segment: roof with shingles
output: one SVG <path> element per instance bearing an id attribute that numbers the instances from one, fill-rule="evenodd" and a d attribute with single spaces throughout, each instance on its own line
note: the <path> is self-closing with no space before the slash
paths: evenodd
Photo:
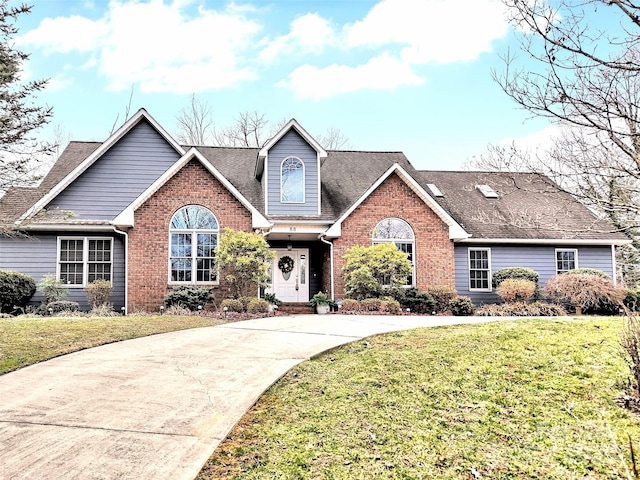
<path id="1" fill-rule="evenodd" d="M 417 171 L 402 152 L 380 152 L 335 150 L 328 152 L 321 165 L 321 216 L 267 216 L 272 221 L 322 221 L 330 223 L 338 219 L 367 192 L 370 187 L 395 164 L 399 165 L 475 239 L 519 240 L 572 239 L 616 242 L 627 238 L 621 233 L 612 233 L 608 223 L 599 219 L 589 210 L 547 178 L 533 173 L 426 171 Z M 9 189 L 0 200 L 0 222 L 10 225 L 101 146 L 100 142 L 74 142 L 70 143 L 38 187 L 34 188 L 17 187 Z M 263 215 L 265 206 L 262 184 L 254 175 L 259 148 L 196 147 L 209 162 Z M 46 222 L 55 218 L 57 223 L 77 224 L 79 220 L 54 214 L 53 216 L 41 215 L 32 222 Z M 498 193 L 498 198 L 485 198 L 475 185 L 488 184 Z M 434 184 L 444 193 L 442 197 L 434 196 L 428 187 L 429 182 Z M 85 220 L 85 224 L 92 224 L 92 220 Z"/>
<path id="2" fill-rule="evenodd" d="M 557 185 L 548 178 L 535 173 L 490 172 L 419 171 L 419 178 L 424 188 L 429 192 L 427 184 L 432 182 L 441 190 L 443 197 L 433 197 L 473 238 L 503 240 L 507 239 L 538 240 L 550 239 L 603 240 L 627 240 L 624 234 L 612 232 L 611 224 L 599 218 L 567 192 L 562 191 Z M 486 198 L 476 185 L 488 185 L 498 194 L 498 198 Z"/>

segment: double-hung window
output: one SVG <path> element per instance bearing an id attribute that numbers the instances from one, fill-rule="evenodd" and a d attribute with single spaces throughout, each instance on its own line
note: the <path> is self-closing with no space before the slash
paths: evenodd
<path id="1" fill-rule="evenodd" d="M 113 239 L 96 237 L 59 237 L 58 242 L 58 277 L 65 285 L 82 287 L 96 280 L 112 281 L 113 249 Z"/>
<path id="2" fill-rule="evenodd" d="M 556 249 L 556 273 L 559 274 L 565 273 L 570 270 L 577 268 L 577 249 Z"/>
<path id="3" fill-rule="evenodd" d="M 392 243 L 401 251 L 406 254 L 411 263 L 412 273 L 406 278 L 405 285 L 410 286 L 415 285 L 415 260 L 414 256 L 415 244 L 415 237 L 412 227 L 405 221 L 398 218 L 386 218 L 377 224 L 373 232 L 372 239 L 373 244 L 386 243 Z M 382 278 L 381 283 L 386 286 L 391 286 L 391 278 Z"/>
<path id="4" fill-rule="evenodd" d="M 469 248 L 468 252 L 469 278 L 469 289 L 476 291 L 491 291 L 491 256 L 489 248 Z"/>
<path id="5" fill-rule="evenodd" d="M 215 249 L 218 243 L 219 225 L 217 220 L 213 213 L 204 207 L 196 205 L 190 205 L 182 208 L 175 213 L 170 224 L 170 252 L 169 259 L 170 283 L 181 283 L 202 284 L 218 282 L 218 274 L 215 259 Z"/>

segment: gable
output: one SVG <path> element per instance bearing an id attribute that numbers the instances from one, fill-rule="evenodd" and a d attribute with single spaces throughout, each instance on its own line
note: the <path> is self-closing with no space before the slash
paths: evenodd
<path id="1" fill-rule="evenodd" d="M 320 194 L 319 161 L 317 151 L 296 131 L 292 128 L 282 136 L 269 150 L 266 162 L 266 175 L 262 178 L 265 183 L 267 205 L 266 210 L 269 215 L 318 215 L 320 211 Z M 304 166 L 300 172 L 303 181 L 300 187 L 301 197 L 293 201 L 288 201 L 282 196 L 283 182 L 283 164 L 288 159 Z"/>
<path id="2" fill-rule="evenodd" d="M 146 121 L 142 121 L 135 126 L 76 179 L 62 192 L 45 207 L 49 210 L 57 209 L 75 212 L 75 218 L 86 219 L 112 219 L 137 197 L 179 158 L 178 152 Z"/>

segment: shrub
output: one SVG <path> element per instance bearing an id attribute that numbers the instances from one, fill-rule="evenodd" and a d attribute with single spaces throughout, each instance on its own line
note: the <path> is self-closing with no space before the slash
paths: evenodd
<path id="1" fill-rule="evenodd" d="M 262 297 L 263 298 L 270 304 L 273 305 L 280 306 L 282 303 L 276 296 L 274 293 L 264 293 Z"/>
<path id="2" fill-rule="evenodd" d="M 567 314 L 562 306 L 537 301 L 532 303 L 525 303 L 521 302 L 500 304 L 501 305 L 491 304 L 485 305 L 475 310 L 475 315 L 480 316 L 563 316 Z"/>
<path id="3" fill-rule="evenodd" d="M 475 306 L 470 298 L 466 296 L 456 296 L 455 298 L 451 299 L 449 303 L 448 308 L 454 316 L 468 316 L 473 315 L 475 310 Z"/>
<path id="4" fill-rule="evenodd" d="M 506 268 L 500 269 L 493 273 L 492 278 L 492 284 L 494 288 L 499 286 L 505 279 L 520 279 L 532 281 L 537 286 L 539 279 L 539 274 L 530 268 L 524 267 L 508 267 Z"/>
<path id="5" fill-rule="evenodd" d="M 238 231 L 227 228 L 222 234 L 216 250 L 216 262 L 234 295 L 239 297 L 249 296 L 252 292 L 256 292 L 258 287 L 266 287 L 270 276 L 271 263 L 274 256 L 263 235 Z"/>
<path id="6" fill-rule="evenodd" d="M 589 275 L 593 275 L 610 280 L 610 276 L 605 272 L 601 270 L 593 268 L 583 267 L 585 268 L 578 268 L 570 270 L 563 274 L 576 275 L 580 275 L 584 274 Z"/>
<path id="7" fill-rule="evenodd" d="M 557 303 L 578 309 L 582 309 L 583 313 L 610 313 L 612 309 L 616 309 L 621 306 L 624 298 L 624 290 L 615 287 L 611 279 L 596 275 L 584 274 L 565 274 L 557 275 L 549 280 L 544 288 L 545 293 Z"/>
<path id="8" fill-rule="evenodd" d="M 120 313 L 116 312 L 112 309 L 112 305 L 109 303 L 104 303 L 92 308 L 90 312 L 89 311 L 90 316 L 99 317 L 113 317 L 120 316 Z"/>
<path id="9" fill-rule="evenodd" d="M 359 311 L 360 307 L 358 301 L 354 299 L 344 299 L 341 303 L 341 311 L 348 312 L 355 312 Z"/>
<path id="10" fill-rule="evenodd" d="M 640 311 L 640 290 L 625 290 L 625 296 L 623 302 L 624 306 L 631 312 L 635 312 Z"/>
<path id="11" fill-rule="evenodd" d="M 74 301 L 61 300 L 48 303 L 45 308 L 47 313 L 52 313 L 52 314 L 56 313 L 67 312 L 75 312 L 79 310 L 79 304 Z"/>
<path id="12" fill-rule="evenodd" d="M 360 301 L 360 307 L 361 311 L 366 312 L 377 312 L 381 310 L 382 306 L 382 300 L 377 298 L 368 298 Z"/>
<path id="13" fill-rule="evenodd" d="M 106 280 L 97 280 L 84 287 L 87 294 L 89 304 L 95 309 L 102 306 L 110 306 L 110 299 L 113 288 L 111 282 Z"/>
<path id="14" fill-rule="evenodd" d="M 504 302 L 525 302 L 531 299 L 536 291 L 536 284 L 530 280 L 515 278 L 505 278 L 497 287 L 496 292 Z"/>
<path id="15" fill-rule="evenodd" d="M 248 305 L 255 299 L 257 299 L 257 297 L 248 296 L 244 296 L 237 299 L 242 303 L 243 307 L 243 311 L 248 311 Z"/>
<path id="16" fill-rule="evenodd" d="M 0 271 L 0 312 L 10 313 L 14 311 L 17 307 L 21 309 L 25 307 L 36 291 L 36 285 L 33 279 L 29 276 L 20 272 L 12 271 Z"/>
<path id="17" fill-rule="evenodd" d="M 227 308 L 227 311 L 232 312 L 240 313 L 243 312 L 244 308 L 242 302 L 236 299 L 224 299 L 221 304 L 221 309 Z"/>
<path id="18" fill-rule="evenodd" d="M 409 308 L 412 313 L 425 314 L 430 314 L 435 311 L 435 301 L 431 295 L 425 292 L 421 292 L 414 288 L 410 289 L 407 289 L 404 296 L 404 301 L 400 301 L 403 309 Z"/>
<path id="19" fill-rule="evenodd" d="M 384 297 L 382 300 L 381 310 L 390 314 L 397 315 L 401 313 L 401 308 L 400 303 L 396 300 L 390 297 Z"/>
<path id="20" fill-rule="evenodd" d="M 405 284 L 407 278 L 412 272 L 412 267 L 407 255 L 399 250 L 395 245 L 388 243 L 382 243 L 366 247 L 358 245 L 349 248 L 344 255 L 345 264 L 342 269 L 344 274 L 345 294 L 351 298 L 358 299 L 380 297 L 384 285 L 391 285 L 400 286 Z"/>
<path id="21" fill-rule="evenodd" d="M 439 285 L 437 286 L 432 286 L 427 288 L 426 292 L 433 298 L 434 302 L 434 310 L 439 313 L 443 312 L 448 311 L 449 307 L 449 302 L 457 296 L 455 288 L 449 286 Z"/>
<path id="22" fill-rule="evenodd" d="M 263 299 L 259 298 L 253 298 L 248 304 L 246 310 L 249 313 L 267 313 L 269 310 L 269 302 Z"/>
<path id="23" fill-rule="evenodd" d="M 164 300 L 167 306 L 177 305 L 192 311 L 197 311 L 199 306 L 203 308 L 208 303 L 212 301 L 213 297 L 210 291 L 206 288 L 189 285 L 190 286 L 179 286 L 167 295 L 166 295 Z"/>
<path id="24" fill-rule="evenodd" d="M 68 298 L 69 292 L 62 280 L 56 278 L 56 276 L 52 274 L 47 274 L 38 284 L 38 288 L 44 297 L 43 304 L 46 304 Z"/>

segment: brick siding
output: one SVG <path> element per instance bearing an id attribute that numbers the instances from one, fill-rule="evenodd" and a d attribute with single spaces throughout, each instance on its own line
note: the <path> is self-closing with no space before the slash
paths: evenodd
<path id="1" fill-rule="evenodd" d="M 184 206 L 194 204 L 201 205 L 211 210 L 218 220 L 221 231 L 228 227 L 236 230 L 251 231 L 251 213 L 207 170 L 197 161 L 193 160 L 186 165 L 135 212 L 135 225 L 129 233 L 128 284 L 129 296 L 129 312 L 138 311 L 157 312 L 162 304 L 165 296 L 170 290 L 168 258 L 169 228 L 170 221 L 175 212 Z M 225 290 L 224 279 L 219 286 L 214 288 L 214 293 L 218 299 Z"/>
<path id="2" fill-rule="evenodd" d="M 416 272 L 416 288 L 423 289 L 429 286 L 440 285 L 454 286 L 454 244 L 449 238 L 449 228 L 399 176 L 392 174 L 360 205 L 352 213 L 342 224 L 342 236 L 334 241 L 335 281 L 335 298 L 342 298 L 344 294 L 344 284 L 341 271 L 344 264 L 343 257 L 348 248 L 355 245 L 372 245 L 372 231 L 379 222 L 388 217 L 396 217 L 405 220 L 413 229 L 415 236 L 415 248 L 414 257 Z"/>

